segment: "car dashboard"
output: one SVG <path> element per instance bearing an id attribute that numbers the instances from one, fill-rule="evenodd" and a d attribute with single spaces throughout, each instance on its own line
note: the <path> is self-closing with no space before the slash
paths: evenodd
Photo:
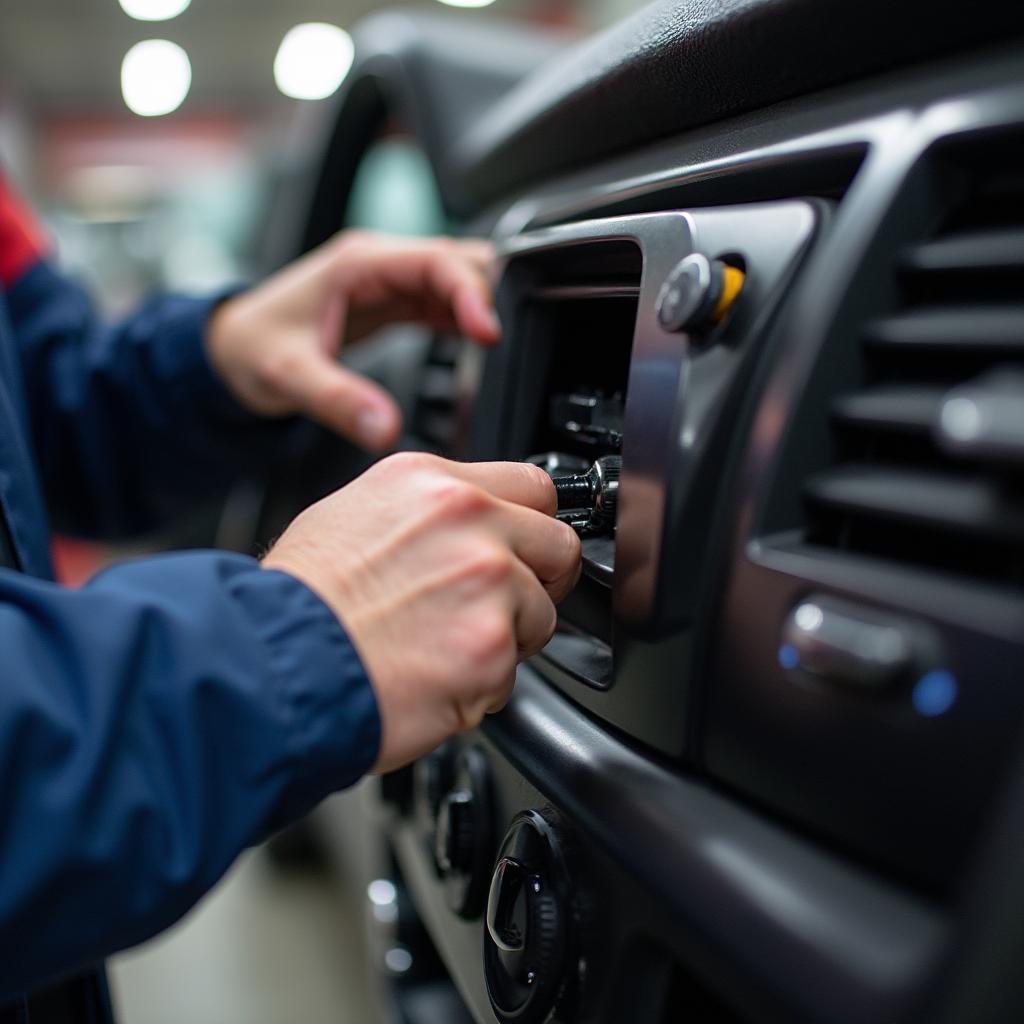
<path id="1" fill-rule="evenodd" d="M 547 648 L 520 666 L 515 694 L 506 709 L 406 769 L 366 786 L 360 800 L 378 842 L 369 916 L 380 949 L 412 951 L 384 968 L 400 1019 L 629 1024 L 796 1022 L 1007 1022 L 1021 1018 L 1022 889 L 1024 635 L 1024 50 L 1010 38 L 974 39 L 944 45 L 841 84 L 811 81 L 805 90 L 668 131 L 663 110 L 687 95 L 665 89 L 646 121 L 651 137 L 626 124 L 593 139 L 596 96 L 562 64 L 567 99 L 530 100 L 554 73 L 546 67 L 497 103 L 504 132 L 485 116 L 452 150 L 471 232 L 491 237 L 503 343 L 491 352 L 437 338 L 424 372 L 446 376 L 443 454 L 460 459 L 532 459 L 580 468 L 605 455 L 622 456 L 615 527 L 583 539 L 584 570 Z M 681 289 L 706 287 L 678 269 L 694 260 L 739 282 L 714 317 L 673 317 Z M 642 46 L 632 56 L 678 87 L 680 71 Z M 664 19 L 700 5 L 651 5 Z"/>

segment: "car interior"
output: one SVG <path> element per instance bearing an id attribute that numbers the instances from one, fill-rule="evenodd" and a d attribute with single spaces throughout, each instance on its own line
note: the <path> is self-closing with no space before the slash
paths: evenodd
<path id="1" fill-rule="evenodd" d="M 352 359 L 397 394 L 407 414 L 402 445 L 460 459 L 534 460 L 558 478 L 599 466 L 616 503 L 582 525 L 584 570 L 547 648 L 521 665 L 508 707 L 409 767 L 326 802 L 314 825 L 367 899 L 365 925 L 384 1019 L 416 1024 L 622 1024 L 903 1024 L 1009 1024 L 1024 1018 L 1024 5 L 827 0 L 688 0 L 645 5 L 619 25 L 581 42 L 539 28 L 482 26 L 465 12 L 381 11 L 356 30 L 356 63 L 340 94 L 318 111 L 323 148 L 297 156 L 295 173 L 281 183 L 261 252 L 271 268 L 349 226 L 375 226 L 395 199 L 372 193 L 368 164 L 398 150 L 415 163 L 438 229 L 491 238 L 503 342 L 493 350 L 403 327 Z M 325 435 L 251 500 L 253 535 L 271 538 L 293 511 L 366 466 L 365 456 Z"/>

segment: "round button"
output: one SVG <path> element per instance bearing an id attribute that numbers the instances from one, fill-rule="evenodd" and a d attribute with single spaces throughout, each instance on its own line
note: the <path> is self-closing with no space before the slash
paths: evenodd
<path id="1" fill-rule="evenodd" d="M 660 326 L 667 331 L 687 331 L 710 326 L 722 319 L 738 295 L 743 285 L 744 275 L 742 271 L 719 260 L 710 260 L 702 253 L 694 252 L 679 261 L 669 274 L 656 299 L 656 313 Z"/>
<path id="2" fill-rule="evenodd" d="M 712 266 L 707 257 L 700 253 L 692 253 L 679 262 L 673 269 L 662 287 L 657 300 L 656 310 L 659 322 L 665 330 L 678 331 L 686 329 L 695 318 L 696 314 L 706 305 L 712 284 Z"/>
<path id="3" fill-rule="evenodd" d="M 515 818 L 502 844 L 488 894 L 484 948 L 485 981 L 492 1008 L 500 1024 L 540 1024 L 563 999 L 570 979 L 569 886 L 559 841 L 551 824 L 537 811 L 526 811 Z"/>

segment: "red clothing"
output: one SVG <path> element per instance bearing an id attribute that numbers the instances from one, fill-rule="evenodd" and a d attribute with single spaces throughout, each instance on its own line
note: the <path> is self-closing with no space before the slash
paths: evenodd
<path id="1" fill-rule="evenodd" d="M 0 287 L 9 287 L 26 271 L 40 259 L 47 249 L 45 234 L 27 205 L 13 192 L 4 176 L 0 173 Z"/>

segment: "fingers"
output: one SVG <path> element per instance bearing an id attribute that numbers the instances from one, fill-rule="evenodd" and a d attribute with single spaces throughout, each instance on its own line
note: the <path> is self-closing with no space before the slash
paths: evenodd
<path id="1" fill-rule="evenodd" d="M 552 601 L 560 602 L 575 585 L 579 573 L 581 554 L 581 542 L 574 530 L 566 524 L 518 505 L 505 502 L 500 507 L 500 528 L 515 554 L 535 574 Z"/>
<path id="2" fill-rule="evenodd" d="M 417 310 L 436 309 L 430 320 L 437 320 L 437 306 L 449 311 L 457 329 L 467 336 L 485 344 L 495 343 L 500 334 L 500 326 L 493 309 L 491 290 L 486 271 L 492 257 L 490 244 L 480 240 L 418 239 L 371 238 L 358 240 L 357 248 L 338 248 L 339 259 L 343 260 L 343 288 L 347 291 L 355 323 L 360 320 L 360 308 L 387 304 L 388 319 L 394 320 L 396 312 L 408 308 L 409 299 Z"/>
<path id="3" fill-rule="evenodd" d="M 557 613 L 552 598 L 528 566 L 516 558 L 513 571 L 513 590 L 514 596 L 513 625 L 516 643 L 516 663 L 542 650 L 550 640 L 557 625 Z M 516 669 L 513 665 L 505 675 L 500 686 L 491 687 L 482 707 L 483 714 L 493 714 L 502 710 L 511 698 L 516 680 Z M 474 715 L 476 722 L 482 716 Z"/>
<path id="4" fill-rule="evenodd" d="M 517 599 L 515 614 L 515 632 L 518 659 L 522 659 L 540 651 L 550 639 L 557 623 L 557 615 L 553 601 L 530 568 L 517 559 L 514 563 L 514 589 Z"/>
<path id="5" fill-rule="evenodd" d="M 495 714 L 499 712 L 508 704 L 513 692 L 516 680 L 516 671 L 514 668 L 509 674 L 504 683 L 496 695 L 492 696 L 485 708 L 485 714 Z"/>
<path id="6" fill-rule="evenodd" d="M 290 406 L 356 443 L 376 451 L 392 446 L 400 431 L 402 419 L 398 406 L 385 390 L 372 382 L 335 363 L 327 354 L 315 347 L 293 351 L 278 378 L 278 386 Z"/>
<path id="7" fill-rule="evenodd" d="M 491 253 L 485 243 L 474 243 L 466 243 L 433 251 L 427 257 L 427 279 L 430 293 L 450 306 L 458 326 L 463 333 L 483 343 L 494 343 L 500 335 L 500 326 L 494 311 L 490 285 L 484 271 Z"/>
<path id="8" fill-rule="evenodd" d="M 454 244 L 466 258 L 477 265 L 479 269 L 486 271 L 494 258 L 494 248 L 492 244 L 484 239 L 473 238 L 455 240 Z"/>
<path id="9" fill-rule="evenodd" d="M 553 481 L 543 470 L 531 464 L 512 462 L 457 463 L 422 453 L 401 453 L 377 465 L 375 472 L 394 473 L 397 477 L 424 469 L 434 476 L 438 470 L 470 486 L 469 490 L 478 494 L 482 491 L 495 500 L 485 505 L 457 500 L 458 496 L 446 490 L 440 508 L 444 515 L 475 515 L 482 510 L 489 520 L 489 528 L 535 575 L 554 601 L 561 601 L 574 586 L 579 576 L 581 549 L 579 538 L 571 528 L 553 518 L 557 501 Z"/>
<path id="10" fill-rule="evenodd" d="M 552 516 L 557 509 L 557 495 L 551 478 L 540 468 L 532 464 L 512 462 L 493 462 L 463 463 L 451 462 L 445 464 L 446 470 L 452 475 L 487 491 L 495 497 Z"/>

